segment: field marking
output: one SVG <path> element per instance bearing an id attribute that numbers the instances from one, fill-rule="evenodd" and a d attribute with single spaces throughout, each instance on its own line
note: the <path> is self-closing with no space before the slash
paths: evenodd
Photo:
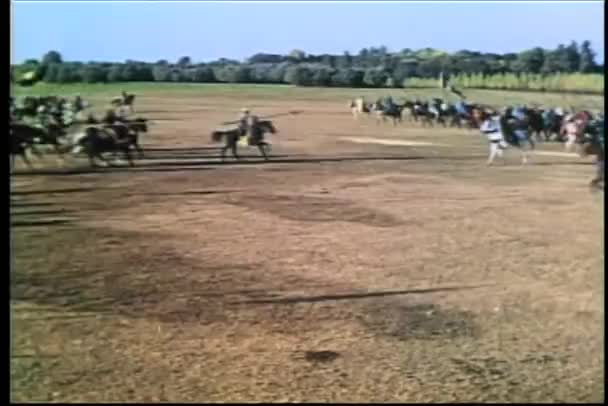
<path id="1" fill-rule="evenodd" d="M 533 155 L 550 156 L 563 157 L 580 158 L 579 154 L 573 153 L 564 152 L 542 151 L 535 151 L 534 150 Z"/>
<path id="2" fill-rule="evenodd" d="M 340 141 L 341 140 L 357 143 L 374 144 L 388 145 L 411 146 L 449 146 L 445 144 L 427 142 L 413 141 L 401 140 L 389 139 L 385 139 L 366 137 L 340 137 Z"/>

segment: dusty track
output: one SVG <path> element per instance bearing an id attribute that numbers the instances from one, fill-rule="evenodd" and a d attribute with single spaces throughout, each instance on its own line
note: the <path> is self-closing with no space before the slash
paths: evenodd
<path id="1" fill-rule="evenodd" d="M 485 168 L 486 146 L 477 132 L 377 125 L 372 121 L 356 123 L 340 103 L 299 103 L 300 115 L 277 119 L 272 162 L 263 163 L 254 149 L 245 153 L 245 162 L 220 164 L 217 151 L 209 148 L 209 134 L 216 123 L 231 119 L 243 102 L 189 98 L 182 107 L 178 98 L 138 98 L 140 109 L 159 119 L 143 142 L 147 157 L 133 168 L 119 167 L 90 171 L 84 161 L 73 163 L 71 169 L 56 169 L 53 161 L 32 173 L 19 173 L 12 178 L 12 370 L 12 400 L 93 401 L 421 401 L 603 401 L 603 194 L 591 194 L 587 186 L 595 168 L 577 157 L 537 155 L 529 167 L 519 167 L 517 154 L 510 152 L 508 165 Z M 249 105 L 260 114 L 289 110 L 283 103 L 258 101 Z M 350 138 L 417 142 L 414 146 L 351 142 Z M 543 151 L 564 152 L 555 145 L 540 145 Z"/>

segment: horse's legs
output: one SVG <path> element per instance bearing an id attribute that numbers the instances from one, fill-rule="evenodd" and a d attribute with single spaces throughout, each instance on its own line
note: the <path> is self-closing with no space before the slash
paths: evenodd
<path id="1" fill-rule="evenodd" d="M 131 146 L 127 145 L 126 146 L 123 150 L 128 162 L 130 167 L 134 166 L 134 164 L 130 151 L 130 147 Z"/>
<path id="2" fill-rule="evenodd" d="M 376 118 L 376 124 L 379 125 L 380 125 L 381 122 L 384 123 L 386 119 L 384 115 L 380 113 L 377 113 Z"/>
<path id="3" fill-rule="evenodd" d="M 42 158 L 42 153 L 36 148 L 34 144 L 33 144 L 29 146 L 29 150 L 31 150 L 31 152 L 39 158 Z"/>
<path id="4" fill-rule="evenodd" d="M 33 164 L 29 159 L 27 156 L 26 150 L 24 149 L 20 154 L 24 162 L 25 162 L 29 169 L 31 169 L 33 168 Z"/>
<path id="5" fill-rule="evenodd" d="M 269 159 L 267 155 L 265 150 L 266 144 L 265 142 L 259 142 L 257 146 L 260 152 L 266 161 L 270 160 Z"/>
<path id="6" fill-rule="evenodd" d="M 237 153 L 237 142 L 235 139 L 235 141 L 231 143 L 230 148 L 235 159 L 238 160 L 240 159 Z"/>
<path id="7" fill-rule="evenodd" d="M 604 175 L 605 177 L 604 168 L 605 168 L 603 159 L 601 160 L 597 159 L 599 160 L 596 163 L 597 172 L 596 173 L 596 177 L 591 181 L 590 186 L 592 187 L 599 188 L 599 184 L 604 181 Z"/>
<path id="8" fill-rule="evenodd" d="M 63 153 L 61 150 L 60 146 L 58 144 L 54 144 L 54 149 L 57 155 L 57 161 L 60 167 L 62 167 L 65 165 L 66 161 Z"/>
<path id="9" fill-rule="evenodd" d="M 89 151 L 87 151 L 87 155 L 89 160 L 90 167 L 95 168 L 97 165 L 95 161 L 95 155 L 93 152 Z"/>
<path id="10" fill-rule="evenodd" d="M 144 153 L 138 141 L 138 135 L 137 133 L 133 136 L 132 143 L 132 144 L 138 153 L 138 158 L 141 159 L 144 157 Z"/>
<path id="11" fill-rule="evenodd" d="M 136 141 L 134 145 L 135 145 L 136 151 L 137 149 L 139 159 L 143 159 L 144 157 L 144 152 L 143 150 L 137 141 Z"/>

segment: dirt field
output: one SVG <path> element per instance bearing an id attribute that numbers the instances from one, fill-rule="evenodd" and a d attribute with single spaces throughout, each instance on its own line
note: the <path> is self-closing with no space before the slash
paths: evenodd
<path id="1" fill-rule="evenodd" d="M 507 164 L 486 168 L 487 146 L 480 133 L 464 130 L 422 129 L 414 125 L 377 127 L 372 121 L 354 122 L 343 100 L 313 100 L 228 96 L 205 97 L 193 94 L 138 94 L 139 113 L 157 119 L 143 143 L 147 155 L 132 168 L 121 166 L 90 171 L 84 159 L 69 163 L 70 170 L 58 168 L 52 157 L 32 173 L 21 168 L 11 180 L 12 317 L 11 394 L 13 401 L 224 401 L 585 402 L 604 400 L 603 273 L 603 193 L 591 193 L 587 184 L 596 171 L 590 160 L 564 155 L 562 146 L 544 143 L 528 167 L 521 167 L 516 151 L 507 151 Z M 221 164 L 208 136 L 219 122 L 233 119 L 244 105 L 261 115 L 299 109 L 302 114 L 274 119 L 280 133 L 273 137 L 273 162 L 263 163 L 254 149 L 244 151 L 245 162 Z"/>

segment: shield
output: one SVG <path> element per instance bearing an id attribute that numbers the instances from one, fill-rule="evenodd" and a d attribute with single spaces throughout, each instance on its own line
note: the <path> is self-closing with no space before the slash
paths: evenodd
<path id="1" fill-rule="evenodd" d="M 238 145 L 242 147 L 246 147 L 249 146 L 249 137 L 247 136 L 243 136 L 241 137 L 240 137 L 237 143 Z"/>

